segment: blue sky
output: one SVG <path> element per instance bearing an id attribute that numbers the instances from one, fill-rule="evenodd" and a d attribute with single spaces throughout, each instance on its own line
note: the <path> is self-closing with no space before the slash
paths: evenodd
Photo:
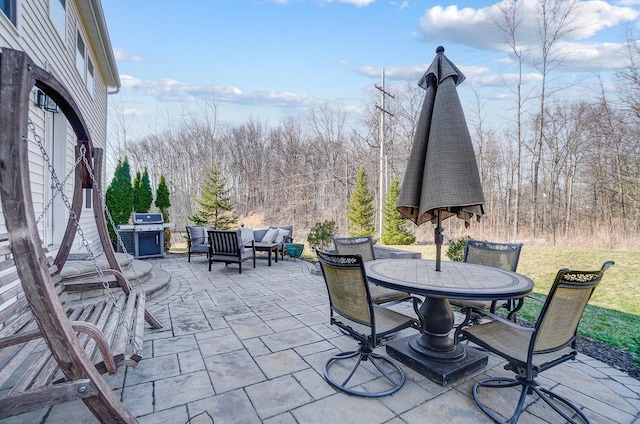
<path id="1" fill-rule="evenodd" d="M 416 82 L 432 60 L 438 45 L 444 45 L 447 55 L 468 77 L 459 88 L 466 112 L 465 98 L 471 98 L 471 87 L 477 87 L 480 97 L 497 108 L 500 100 L 513 96 L 507 82 L 515 70 L 492 20 L 499 2 L 479 0 L 449 2 L 401 0 L 183 0 L 168 7 L 157 0 L 104 0 L 103 7 L 122 83 L 121 93 L 111 97 L 110 120 L 126 122 L 128 137 L 135 138 L 166 125 L 169 120 L 179 120 L 181 115 L 195 113 L 213 99 L 218 107 L 218 117 L 223 123 L 240 124 L 252 117 L 276 126 L 283 117 L 305 115 L 309 108 L 324 104 L 342 108 L 354 114 L 362 110 L 369 91 L 380 82 L 380 71 L 384 67 L 388 84 Z M 627 30 L 638 31 L 640 0 L 620 1 L 580 1 L 574 32 L 561 46 L 566 55 L 562 67 L 554 72 L 569 82 L 586 81 L 575 89 L 577 95 L 589 95 L 588 90 L 598 90 L 596 74 L 608 75 L 613 68 L 623 65 Z M 520 40 L 533 42 L 536 38 L 535 12 L 530 11 L 521 27 Z M 534 84 L 540 77 L 530 68 L 525 70 L 525 81 Z M 522 7 L 531 9 L 536 0 L 519 0 Z"/>

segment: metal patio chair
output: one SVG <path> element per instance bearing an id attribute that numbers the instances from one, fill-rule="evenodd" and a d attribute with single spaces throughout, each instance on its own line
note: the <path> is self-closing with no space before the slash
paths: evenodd
<path id="1" fill-rule="evenodd" d="M 333 255 L 316 250 L 317 255 L 328 292 L 330 304 L 330 323 L 339 327 L 342 331 L 358 341 L 360 346 L 358 350 L 338 353 L 329 358 L 324 367 L 324 375 L 327 382 L 337 389 L 356 396 L 377 397 L 394 393 L 402 387 L 405 381 L 405 374 L 401 367 L 389 358 L 373 352 L 383 339 L 405 328 L 419 328 L 418 320 L 387 308 L 382 308 L 373 304 L 370 293 L 362 258 L 360 255 Z M 389 389 L 373 392 L 356 389 L 357 384 L 349 386 L 349 382 L 364 362 L 370 362 L 391 385 Z M 343 364 L 353 358 L 355 363 L 351 366 Z M 371 367 L 365 373 L 370 376 Z M 344 375 L 338 377 L 340 369 Z"/>
<path id="2" fill-rule="evenodd" d="M 208 260 L 209 250 L 209 246 L 207 234 L 208 227 L 202 226 L 186 226 L 187 234 L 188 263 L 190 261 L 192 254 L 206 254 Z"/>
<path id="3" fill-rule="evenodd" d="M 465 246 L 463 262 L 492 267 L 502 269 L 506 271 L 516 272 L 522 247 L 522 243 L 501 243 L 468 239 Z M 479 301 L 460 299 L 450 299 L 451 305 L 460 307 L 466 314 L 465 319 L 460 325 L 461 327 L 465 326 L 471 322 L 477 322 L 478 318 L 478 314 L 472 314 L 472 309 L 485 309 L 494 314 L 497 308 L 503 308 L 507 310 L 508 318 L 515 321 L 517 311 L 522 307 L 523 299 L 516 301 L 512 299 L 488 301 Z"/>
<path id="4" fill-rule="evenodd" d="M 539 373 L 576 357 L 575 345 L 577 328 L 585 308 L 594 290 L 601 280 L 605 270 L 614 264 L 608 260 L 599 271 L 574 271 L 563 268 L 558 272 L 538 318 L 533 328 L 519 326 L 483 309 L 477 309 L 475 312 L 492 317 L 493 321 L 464 328 L 460 333 L 460 338 L 475 343 L 483 348 L 500 356 L 509 362 L 504 368 L 517 373 L 515 377 L 492 377 L 483 379 L 475 383 L 472 390 L 474 400 L 483 412 L 496 422 L 516 423 L 523 409 L 526 397 L 535 393 L 565 420 L 572 423 L 578 423 L 555 403 L 560 402 L 566 408 L 570 408 L 585 424 L 590 422 L 584 413 L 568 399 L 548 389 L 540 387 L 536 379 Z M 508 388 L 521 386 L 521 393 L 513 415 L 506 422 L 479 399 L 478 388 Z"/>
<path id="5" fill-rule="evenodd" d="M 363 262 L 375 260 L 375 254 L 373 241 L 371 236 L 360 236 L 356 237 L 332 237 L 336 252 L 341 255 L 354 255 L 358 254 L 362 256 Z M 386 288 L 373 284 L 369 284 L 369 288 L 372 300 L 376 305 L 387 304 L 386 306 L 397 303 L 401 301 L 416 299 L 408 293 L 396 290 Z"/>
<path id="6" fill-rule="evenodd" d="M 239 266 L 239 273 L 242 273 L 242 262 L 252 259 L 254 269 L 256 266 L 256 256 L 255 243 L 253 239 L 244 242 L 242 238 L 242 230 L 237 230 L 209 230 L 208 233 L 210 245 L 209 258 L 209 271 L 211 271 L 211 266 L 213 262 L 224 262 L 226 266 L 230 263 L 237 263 Z"/>

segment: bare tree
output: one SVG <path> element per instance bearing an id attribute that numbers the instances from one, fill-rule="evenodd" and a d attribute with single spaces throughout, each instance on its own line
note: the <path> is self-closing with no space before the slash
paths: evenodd
<path id="1" fill-rule="evenodd" d="M 567 38 L 574 29 L 573 25 L 577 0 L 537 0 L 538 14 L 537 18 L 540 54 L 539 59 L 534 65 L 541 74 L 541 78 L 536 140 L 533 150 L 532 201 L 531 210 L 531 236 L 535 239 L 536 231 L 536 223 L 538 218 L 539 200 L 539 173 L 542 156 L 543 140 L 545 128 L 545 113 L 547 98 L 548 81 L 549 73 L 561 65 L 566 54 L 558 48 L 560 43 Z"/>
<path id="2" fill-rule="evenodd" d="M 523 108 L 526 98 L 523 94 L 522 90 L 523 72 L 523 63 L 528 55 L 519 41 L 519 30 L 525 18 L 521 7 L 521 3 L 515 0 L 507 0 L 502 2 L 498 5 L 499 15 L 492 18 L 494 22 L 503 35 L 505 41 L 511 53 L 515 59 L 517 70 L 517 78 L 515 87 L 516 101 L 516 112 L 515 116 L 516 122 L 515 128 L 516 150 L 513 176 L 515 177 L 515 182 L 511 189 L 513 194 L 513 201 L 511 226 L 514 237 L 517 237 L 519 233 L 520 211 L 522 184 L 522 165 L 523 133 L 522 128 Z"/>

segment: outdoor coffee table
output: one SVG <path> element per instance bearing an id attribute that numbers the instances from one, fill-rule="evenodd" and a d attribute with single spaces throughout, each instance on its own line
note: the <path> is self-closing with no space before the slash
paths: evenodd
<path id="1" fill-rule="evenodd" d="M 421 333 L 387 343 L 386 348 L 389 355 L 441 385 L 446 385 L 485 366 L 488 358 L 486 354 L 475 349 L 456 343 L 449 335 L 454 325 L 454 315 L 448 299 L 492 300 L 524 297 L 533 290 L 534 284 L 532 280 L 522 275 L 504 270 L 467 263 L 443 261 L 441 265 L 441 271 L 435 271 L 435 260 L 409 259 L 386 259 L 370 261 L 364 264 L 369 282 L 385 287 L 426 297 L 419 309 Z"/>
<path id="2" fill-rule="evenodd" d="M 278 243 L 271 243 L 255 242 L 255 249 L 256 251 L 267 252 L 268 254 L 268 266 L 271 266 L 271 257 L 274 252 L 275 254 L 275 262 L 278 263 L 278 256 L 277 251 Z"/>

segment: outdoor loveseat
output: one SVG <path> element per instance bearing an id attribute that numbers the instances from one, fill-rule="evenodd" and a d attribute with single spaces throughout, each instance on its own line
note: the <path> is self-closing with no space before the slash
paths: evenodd
<path id="1" fill-rule="evenodd" d="M 282 259 L 284 258 L 284 254 L 286 250 L 285 245 L 293 242 L 293 226 L 289 225 L 283 226 L 274 226 L 258 228 L 243 228 L 243 240 L 250 229 L 253 233 L 253 238 L 256 243 L 277 243 L 276 255 L 280 254 Z M 261 251 L 260 247 L 256 246 L 256 251 Z"/>

